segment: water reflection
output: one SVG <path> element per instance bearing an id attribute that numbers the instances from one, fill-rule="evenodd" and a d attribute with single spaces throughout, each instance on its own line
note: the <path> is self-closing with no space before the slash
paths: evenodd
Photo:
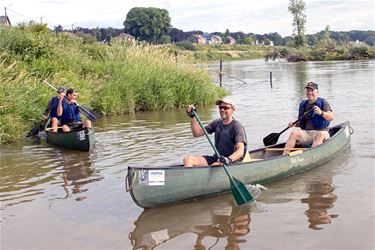
<path id="1" fill-rule="evenodd" d="M 63 169 L 62 173 L 63 179 L 63 187 L 65 194 L 64 199 L 69 197 L 73 195 L 78 195 L 74 200 L 80 201 L 86 199 L 86 196 L 81 193 L 88 191 L 87 184 L 92 182 L 101 180 L 104 177 L 96 176 L 91 176 L 95 171 L 94 165 L 91 160 L 89 154 L 83 154 L 76 158 L 74 154 L 72 155 L 64 154 L 61 158 L 60 164 L 62 164 Z"/>
<path id="2" fill-rule="evenodd" d="M 320 230 L 324 228 L 318 226 L 321 225 L 328 224 L 332 223 L 332 219 L 336 218 L 340 215 L 333 213 L 329 213 L 329 210 L 333 208 L 335 203 L 337 199 L 337 195 L 334 193 L 335 189 L 333 182 L 332 177 L 335 171 L 331 168 L 334 167 L 328 163 L 318 168 L 319 174 L 313 176 L 308 182 L 305 187 L 305 191 L 309 197 L 301 199 L 301 203 L 307 204 L 308 208 L 305 212 L 309 223 L 308 228 L 315 230 Z M 348 160 L 351 156 L 351 147 L 349 147 L 341 154 L 335 158 L 335 165 L 344 166 L 348 164 Z M 341 172 L 343 169 L 341 167 Z"/>
<path id="3" fill-rule="evenodd" d="M 301 202 L 307 204 L 309 208 L 305 212 L 308 218 L 309 223 L 309 228 L 315 230 L 319 230 L 323 228 L 318 227 L 318 225 L 331 223 L 331 219 L 338 217 L 338 214 L 329 214 L 328 210 L 332 208 L 334 203 L 337 199 L 337 195 L 333 193 L 335 189 L 332 185 L 332 180 L 328 180 L 322 180 L 321 182 L 317 182 L 309 184 L 307 188 L 308 196 L 309 197 L 301 199 Z"/>
<path id="4" fill-rule="evenodd" d="M 153 249 L 157 246 L 182 235 L 192 233 L 196 235 L 195 242 L 190 242 L 196 250 L 210 249 L 217 244 L 220 240 L 224 240 L 225 249 L 240 249 L 242 244 L 246 242 L 250 231 L 250 213 L 251 209 L 256 209 L 257 203 L 239 207 L 235 205 L 234 201 L 229 194 L 224 196 L 216 197 L 186 204 L 180 204 L 164 207 L 149 209 L 144 210 L 135 222 L 135 228 L 129 235 L 133 249 Z"/>

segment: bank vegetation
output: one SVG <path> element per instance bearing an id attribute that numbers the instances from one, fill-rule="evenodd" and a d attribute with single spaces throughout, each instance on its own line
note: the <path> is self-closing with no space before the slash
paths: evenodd
<path id="1" fill-rule="evenodd" d="M 63 85 L 68 88 L 74 88 L 78 90 L 80 103 L 90 106 L 103 115 L 114 115 L 126 113 L 156 110 L 166 110 L 170 108 L 183 107 L 190 103 L 203 105 L 213 103 L 215 99 L 226 94 L 225 90 L 213 84 L 208 74 L 193 63 L 184 55 L 179 55 L 179 60 L 177 64 L 174 56 L 168 49 L 139 44 L 136 45 L 113 41 L 111 46 L 91 41 L 83 36 L 78 36 L 63 32 L 56 34 L 48 30 L 45 25 L 32 24 L 9 28 L 0 26 L 0 144 L 12 142 L 25 135 L 34 123 L 39 121 L 40 117 L 48 102 L 55 92 L 41 82 L 45 79 L 57 86 Z"/>

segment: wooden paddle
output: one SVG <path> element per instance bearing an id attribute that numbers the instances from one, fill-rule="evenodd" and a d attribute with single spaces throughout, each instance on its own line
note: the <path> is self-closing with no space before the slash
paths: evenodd
<path id="1" fill-rule="evenodd" d="M 246 187 L 242 182 L 235 178 L 231 176 L 225 164 L 223 164 L 223 167 L 230 181 L 231 192 L 235 201 L 237 205 L 242 205 L 250 202 L 254 200 L 253 196 L 251 195 Z M 210 139 L 207 132 L 203 126 L 195 110 L 194 109 L 192 110 L 198 122 L 204 133 L 215 153 L 218 159 L 220 158 L 220 155 L 216 148 Z"/>
<path id="2" fill-rule="evenodd" d="M 77 103 L 75 104 L 77 105 L 79 110 L 82 115 L 86 116 L 89 120 L 94 121 L 98 119 L 99 117 L 98 113 L 97 113 L 93 110 L 87 107 L 82 106 Z M 56 88 L 49 83 L 45 80 L 42 81 L 50 87 L 57 92 L 58 92 L 57 88 Z M 69 98 L 65 96 L 64 97 L 69 100 Z"/>
<path id="3" fill-rule="evenodd" d="M 265 146 L 268 146 L 276 144 L 281 134 L 283 133 L 290 128 L 289 126 L 287 127 L 279 133 L 272 133 L 267 136 L 263 138 L 263 142 Z M 296 120 L 296 121 L 292 123 L 292 126 L 296 124 L 298 122 L 303 118 L 309 114 L 309 112 L 313 110 L 314 108 L 314 106 L 313 106 L 306 111 L 305 111 L 303 115 Z"/>

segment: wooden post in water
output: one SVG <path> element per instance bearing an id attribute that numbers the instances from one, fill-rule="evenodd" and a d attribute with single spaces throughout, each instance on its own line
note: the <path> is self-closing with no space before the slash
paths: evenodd
<path id="1" fill-rule="evenodd" d="M 270 72 L 270 83 L 271 89 L 273 87 L 272 82 L 272 72 Z"/>
<path id="2" fill-rule="evenodd" d="M 220 86 L 222 86 L 222 74 L 223 76 L 222 69 L 222 60 L 221 58 L 220 63 L 219 78 Z"/>

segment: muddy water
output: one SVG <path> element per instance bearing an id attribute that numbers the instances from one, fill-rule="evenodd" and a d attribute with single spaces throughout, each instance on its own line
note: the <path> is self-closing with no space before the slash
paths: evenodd
<path id="1" fill-rule="evenodd" d="M 245 125 L 251 150 L 262 146 L 262 138 L 270 133 L 282 131 L 290 120 L 296 120 L 298 103 L 304 96 L 304 84 L 308 81 L 316 81 L 319 85 L 321 95 L 329 100 L 335 115 L 334 124 L 349 120 L 354 130 L 351 146 L 342 154 L 323 165 L 314 169 L 267 185 L 269 191 L 263 193 L 257 202 L 240 208 L 234 205 L 230 194 L 187 203 L 153 209 L 143 210 L 134 204 L 129 194 L 125 192 L 124 179 L 128 165 L 162 165 L 180 163 L 184 154 L 211 153 L 211 149 L 205 138 L 192 138 L 189 126 L 189 120 L 183 110 L 143 113 L 104 119 L 95 123 L 97 140 L 94 150 L 90 153 L 79 152 L 51 147 L 43 142 L 23 141 L 0 148 L 0 175 L 1 249 L 148 249 L 156 247 L 160 249 L 237 249 L 281 248 L 288 249 L 374 249 L 374 176 L 375 158 L 374 61 L 286 63 L 256 61 L 224 62 L 223 86 L 231 91 L 230 97 L 238 103 L 235 117 Z M 219 116 L 215 105 L 197 108 L 204 124 Z M 213 76 L 213 80 L 217 81 L 218 64 L 211 64 L 205 67 Z M 272 70 L 274 87 L 270 88 L 269 75 Z M 287 132 L 281 136 L 280 141 L 286 140 Z"/>

